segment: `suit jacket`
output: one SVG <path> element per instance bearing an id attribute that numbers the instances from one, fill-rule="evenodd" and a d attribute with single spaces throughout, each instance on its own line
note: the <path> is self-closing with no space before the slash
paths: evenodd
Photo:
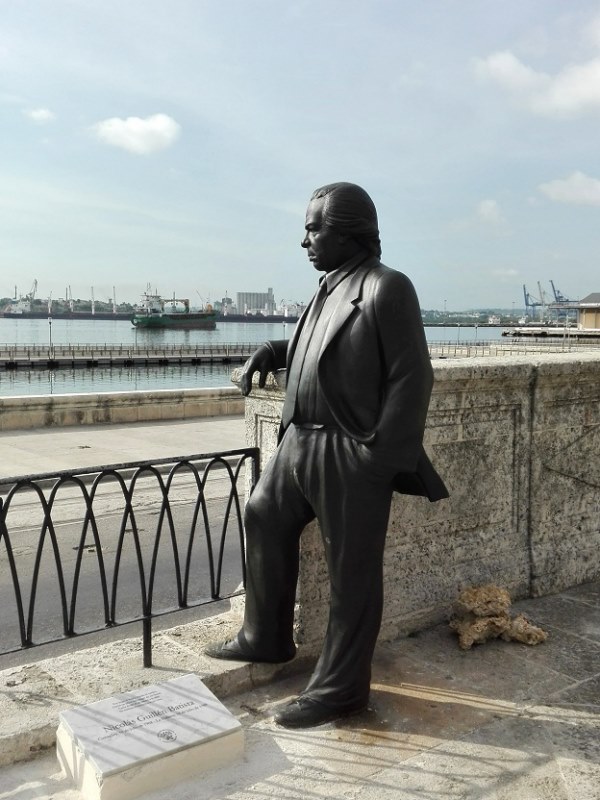
<path id="1" fill-rule="evenodd" d="M 375 256 L 369 256 L 335 290 L 336 306 L 321 346 L 316 364 L 304 364 L 304 370 L 313 368 L 329 409 L 340 428 L 360 445 L 361 456 L 377 470 L 385 469 L 394 475 L 394 489 L 402 493 L 426 496 L 432 501 L 447 497 L 448 492 L 425 452 L 422 443 L 433 378 L 433 374 L 416 293 L 409 279 L 404 275 L 383 265 Z M 309 303 L 290 341 L 272 341 L 267 343 L 274 354 L 277 369 L 291 365 L 300 332 L 310 307 Z"/>

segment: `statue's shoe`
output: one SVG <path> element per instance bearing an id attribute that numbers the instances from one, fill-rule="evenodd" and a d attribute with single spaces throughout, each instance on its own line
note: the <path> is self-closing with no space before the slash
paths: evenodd
<path id="1" fill-rule="evenodd" d="M 367 703 L 362 703 L 344 708 L 335 708 L 322 703 L 309 697 L 299 696 L 274 715 L 274 719 L 277 724 L 287 728 L 303 728 L 319 726 L 343 718 L 359 714 L 367 709 Z"/>
<path id="2" fill-rule="evenodd" d="M 296 652 L 296 648 L 280 655 L 271 655 L 267 656 L 254 652 L 246 643 L 242 643 L 237 637 L 233 639 L 214 643 L 206 647 L 204 651 L 205 655 L 216 659 L 258 663 L 284 663 L 294 658 Z"/>

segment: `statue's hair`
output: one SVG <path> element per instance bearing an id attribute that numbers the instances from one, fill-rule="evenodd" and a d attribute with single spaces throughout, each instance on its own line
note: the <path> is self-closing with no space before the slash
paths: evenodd
<path id="1" fill-rule="evenodd" d="M 379 234 L 377 214 L 374 203 L 366 191 L 356 184 L 345 182 L 336 182 L 319 188 L 311 195 L 311 200 L 324 199 L 323 221 L 326 226 L 331 227 L 352 238 L 371 253 L 381 257 L 381 244 Z"/>

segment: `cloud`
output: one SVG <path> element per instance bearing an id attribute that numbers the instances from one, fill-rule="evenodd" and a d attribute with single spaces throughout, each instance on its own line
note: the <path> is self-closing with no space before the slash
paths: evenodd
<path id="1" fill-rule="evenodd" d="M 489 78 L 508 91 L 517 92 L 528 92 L 540 90 L 548 84 L 550 77 L 543 73 L 538 72 L 523 64 L 511 51 L 503 51 L 492 54 L 485 59 L 476 59 L 475 68 L 479 76 L 483 78 Z"/>
<path id="2" fill-rule="evenodd" d="M 571 116 L 591 110 L 600 109 L 600 57 L 586 63 L 566 66 L 552 81 L 546 91 L 532 98 L 532 106 L 533 110 L 543 114 L 562 116 Z"/>
<path id="3" fill-rule="evenodd" d="M 23 114 L 37 124 L 46 124 L 56 119 L 56 114 L 45 108 L 37 108 L 39 109 L 24 110 Z"/>
<path id="4" fill-rule="evenodd" d="M 505 224 L 506 220 L 504 218 L 497 202 L 492 199 L 485 199 L 479 203 L 476 210 L 477 216 L 483 222 L 494 225 Z"/>
<path id="5" fill-rule="evenodd" d="M 539 190 L 553 201 L 577 205 L 585 205 L 600 206 L 600 180 L 588 176 L 581 172 L 577 171 L 564 179 L 558 179 L 539 185 Z"/>
<path id="6" fill-rule="evenodd" d="M 600 110 L 600 57 L 578 64 L 569 64 L 553 76 L 535 70 L 523 63 L 511 51 L 502 51 L 476 61 L 475 68 L 478 75 L 495 83 L 511 95 L 531 112 L 541 115 L 559 117 L 571 117 L 591 111 Z"/>
<path id="7" fill-rule="evenodd" d="M 144 119 L 137 117 L 130 117 L 123 119 L 115 117 L 104 120 L 92 126 L 92 130 L 100 141 L 115 147 L 121 148 L 136 154 L 147 155 L 170 147 L 180 135 L 180 125 L 168 115 L 162 114 L 155 114 Z"/>

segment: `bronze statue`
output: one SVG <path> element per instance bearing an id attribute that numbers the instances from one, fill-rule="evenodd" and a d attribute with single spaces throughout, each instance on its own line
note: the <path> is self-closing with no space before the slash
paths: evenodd
<path id="1" fill-rule="evenodd" d="M 383 597 L 382 562 L 392 491 L 425 496 L 434 501 L 448 496 L 445 486 L 426 455 L 422 442 L 432 383 L 432 371 L 416 294 L 408 277 L 380 263 L 381 248 L 375 206 L 365 190 L 351 183 L 334 183 L 315 191 L 308 206 L 303 245 L 315 269 L 325 273 L 317 292 L 298 323 L 291 341 L 267 341 L 248 360 L 242 376 L 242 393 L 250 393 L 254 373 L 259 372 L 259 386 L 263 387 L 268 373 L 287 366 L 287 386 L 278 447 L 246 504 L 247 568 L 246 604 L 243 626 L 234 639 L 209 647 L 206 652 L 213 657 L 256 662 L 284 662 L 294 658 L 293 617 L 299 562 L 299 539 L 305 525 L 316 517 L 320 524 L 331 586 L 329 622 L 321 655 L 304 692 L 275 716 L 276 722 L 287 727 L 309 727 L 363 711 L 368 703 L 372 657 L 381 622 Z"/>

